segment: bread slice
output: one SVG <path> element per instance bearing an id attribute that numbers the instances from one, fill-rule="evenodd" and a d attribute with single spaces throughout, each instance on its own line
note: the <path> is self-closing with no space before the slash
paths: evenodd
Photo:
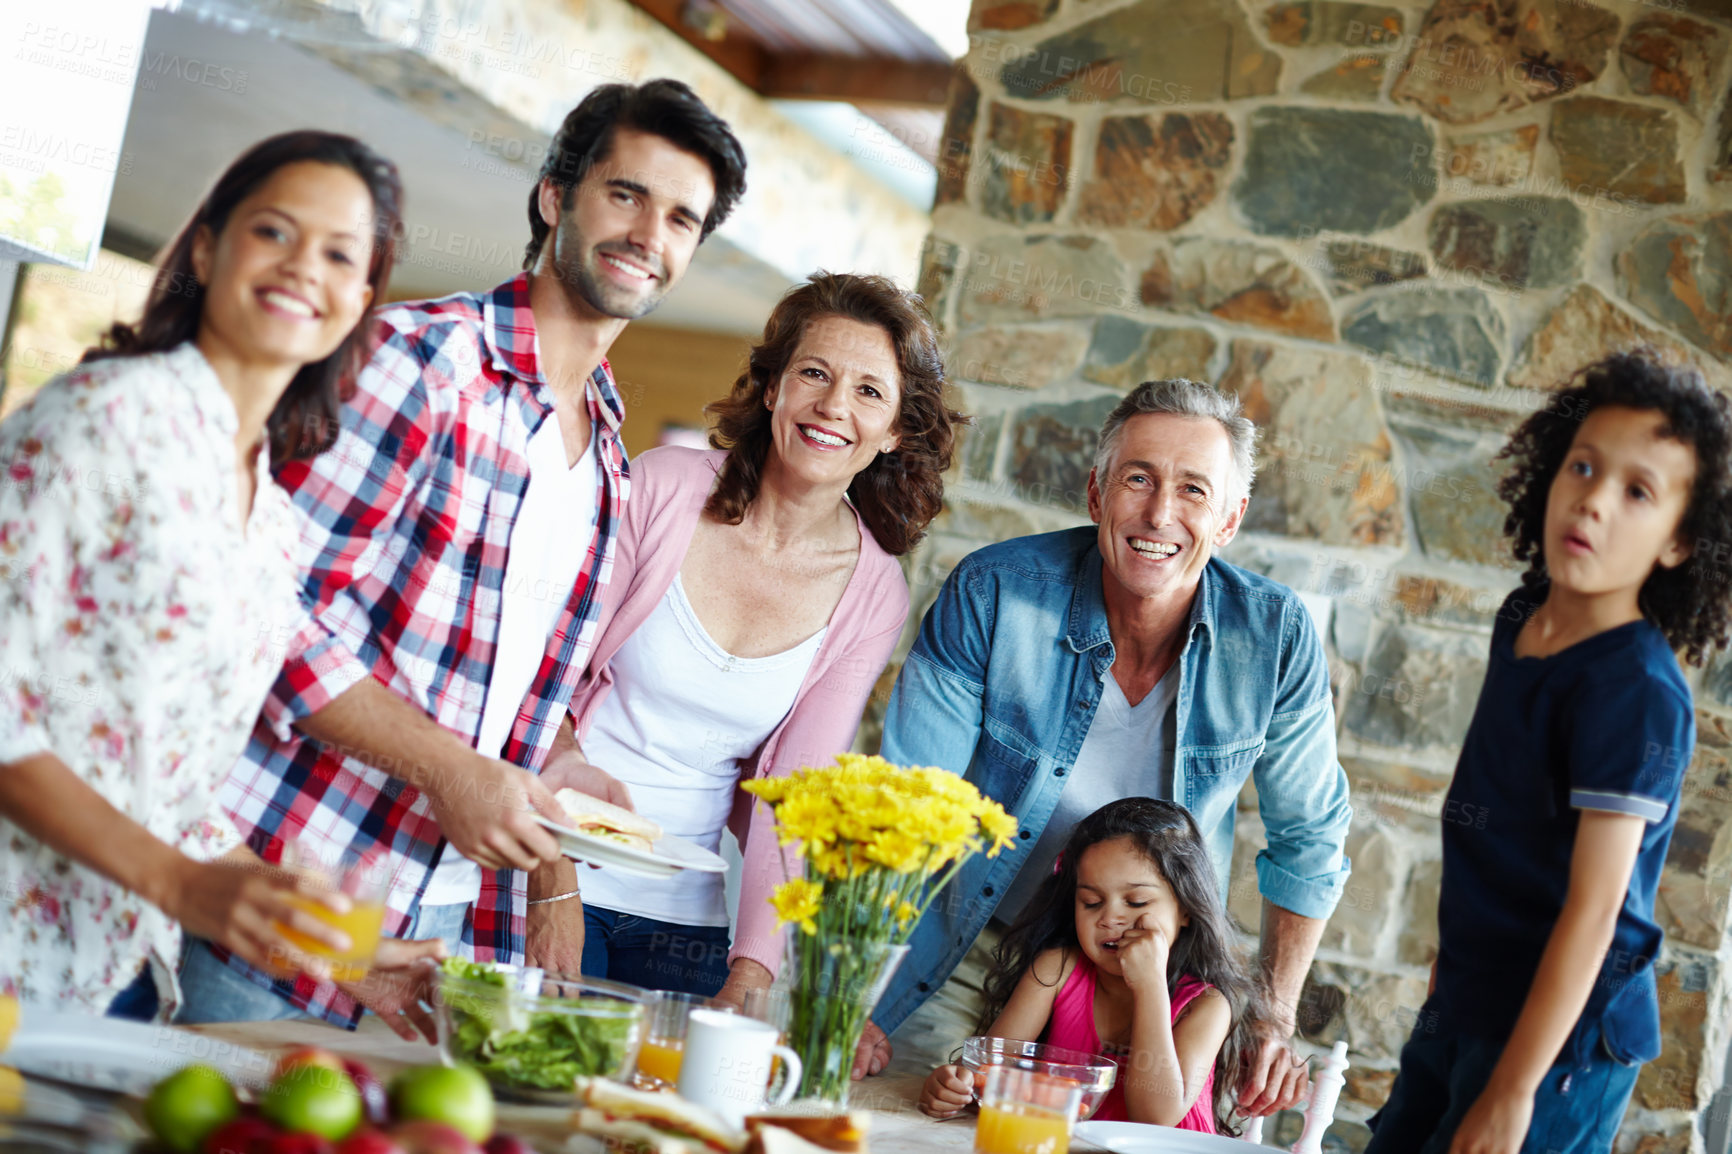
<path id="1" fill-rule="evenodd" d="M 744 1154 L 827 1154 L 830 1148 L 813 1143 L 795 1132 L 778 1126 L 766 1126 L 752 1133 Z"/>
<path id="2" fill-rule="evenodd" d="M 632 811 L 570 788 L 564 788 L 555 793 L 555 800 L 565 809 L 572 827 L 585 832 L 607 835 L 626 835 L 648 843 L 662 837 L 663 831 L 658 824 Z"/>
<path id="3" fill-rule="evenodd" d="M 604 1078 L 579 1078 L 576 1087 L 580 1099 L 586 1106 L 613 1121 L 628 1121 L 649 1126 L 662 1133 L 681 1138 L 693 1144 L 697 1151 L 712 1151 L 716 1154 L 742 1154 L 747 1135 L 713 1112 L 670 1092 L 641 1091 Z"/>
<path id="4" fill-rule="evenodd" d="M 585 1106 L 574 1117 L 574 1128 L 577 1132 L 600 1138 L 610 1154 L 707 1154 L 708 1148 L 694 1139 L 668 1133 L 646 1123 L 625 1119 L 610 1119 L 601 1111 Z"/>
<path id="5" fill-rule="evenodd" d="M 746 1117 L 745 1124 L 748 1133 L 755 1136 L 767 1130 L 783 1130 L 797 1135 L 810 1145 L 824 1150 L 855 1154 L 867 1150 L 867 1135 L 870 1123 L 869 1115 L 859 1110 L 836 1114 L 822 1115 L 794 1112 L 767 1112 Z"/>
<path id="6" fill-rule="evenodd" d="M 593 827 L 581 827 L 581 832 L 589 834 L 647 854 L 653 852 L 653 843 L 651 839 L 640 835 Z"/>

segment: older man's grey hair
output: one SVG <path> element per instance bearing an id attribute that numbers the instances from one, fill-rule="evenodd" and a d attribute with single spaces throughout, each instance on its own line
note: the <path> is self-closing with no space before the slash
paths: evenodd
<path id="1" fill-rule="evenodd" d="M 1232 501 L 1249 496 L 1254 478 L 1257 427 L 1243 412 L 1239 398 L 1223 393 L 1209 384 L 1182 378 L 1143 382 L 1124 398 L 1109 415 L 1102 427 L 1094 462 L 1097 478 L 1105 476 L 1125 423 L 1136 415 L 1166 413 L 1218 421 L 1228 436 L 1235 475 Z"/>

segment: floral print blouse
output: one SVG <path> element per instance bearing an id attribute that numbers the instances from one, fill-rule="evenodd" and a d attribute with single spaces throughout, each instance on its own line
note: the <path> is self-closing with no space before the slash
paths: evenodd
<path id="1" fill-rule="evenodd" d="M 232 402 L 201 352 L 190 341 L 168 352 L 99 361 L 54 379 L 0 427 L 0 767 L 50 751 L 118 809 L 190 856 L 207 861 L 237 846 L 240 835 L 215 801 L 217 789 L 237 761 L 293 635 L 309 623 L 299 598 L 298 513 L 259 454 L 255 502 L 242 535 L 233 443 L 239 423 Z M 0 990 L 53 1008 L 99 1013 L 151 963 L 164 1019 L 178 1006 L 179 925 L 133 892 L 54 852 L 0 816 Z"/>

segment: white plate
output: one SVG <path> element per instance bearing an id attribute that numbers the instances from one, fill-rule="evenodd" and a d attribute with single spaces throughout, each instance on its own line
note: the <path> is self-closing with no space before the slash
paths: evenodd
<path id="1" fill-rule="evenodd" d="M 183 1067 L 197 1063 L 213 1065 L 235 1083 L 262 1089 L 269 1079 L 274 1059 L 269 1055 L 216 1038 L 168 1027 L 72 1013 L 41 1010 L 27 1005 L 21 1008 L 20 1022 L 6 1049 L 0 1053 L 0 1062 L 36 1076 L 102 1090 L 143 1095 L 160 1079 Z"/>
<path id="2" fill-rule="evenodd" d="M 1116 1154 L 1248 1154 L 1261 1146 L 1229 1137 L 1205 1134 L 1168 1127 L 1119 1121 L 1090 1121 L 1079 1124 L 1073 1132 L 1076 1139 L 1092 1143 Z"/>
<path id="3" fill-rule="evenodd" d="M 726 873 L 726 863 L 720 856 L 689 841 L 672 835 L 665 835 L 652 843 L 652 850 L 647 852 L 610 840 L 557 824 L 539 815 L 535 815 L 538 822 L 555 834 L 563 853 L 572 859 L 612 867 L 638 875 L 657 878 L 672 877 L 684 870 L 714 873 Z"/>

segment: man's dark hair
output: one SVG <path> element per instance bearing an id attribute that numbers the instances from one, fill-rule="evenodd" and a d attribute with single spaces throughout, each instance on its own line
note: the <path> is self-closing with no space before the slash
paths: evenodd
<path id="1" fill-rule="evenodd" d="M 1602 407 L 1620 407 L 1663 414 L 1661 435 L 1692 447 L 1696 460 L 1695 482 L 1677 532 L 1693 547 L 1690 557 L 1672 569 L 1656 567 L 1640 589 L 1639 606 L 1690 664 L 1701 666 L 1712 649 L 1726 647 L 1732 587 L 1732 570 L 1724 556 L 1727 542 L 1732 541 L 1732 403 L 1706 385 L 1694 368 L 1666 364 L 1655 350 L 1645 348 L 1612 355 L 1579 370 L 1572 385 L 1553 393 L 1545 406 L 1522 422 L 1497 457 L 1511 462 L 1511 471 L 1499 482 L 1498 493 L 1511 507 L 1504 526 L 1517 560 L 1529 563 L 1521 579 L 1528 589 L 1538 592 L 1548 584 L 1543 545 L 1546 507 L 1552 485 L 1580 427 L 1590 413 Z"/>
<path id="2" fill-rule="evenodd" d="M 569 113 L 553 137 L 537 181 L 528 196 L 528 215 L 532 237 L 525 250 L 524 268 L 532 267 L 550 230 L 539 211 L 540 179 L 550 179 L 562 190 L 561 210 L 571 209 L 573 191 L 595 164 L 609 156 L 617 129 L 621 127 L 659 136 L 685 151 L 702 158 L 711 167 L 716 195 L 702 226 L 700 242 L 725 220 L 745 190 L 746 161 L 741 145 L 728 126 L 684 83 L 670 79 L 654 79 L 641 85 L 611 84 L 595 88 Z"/>

